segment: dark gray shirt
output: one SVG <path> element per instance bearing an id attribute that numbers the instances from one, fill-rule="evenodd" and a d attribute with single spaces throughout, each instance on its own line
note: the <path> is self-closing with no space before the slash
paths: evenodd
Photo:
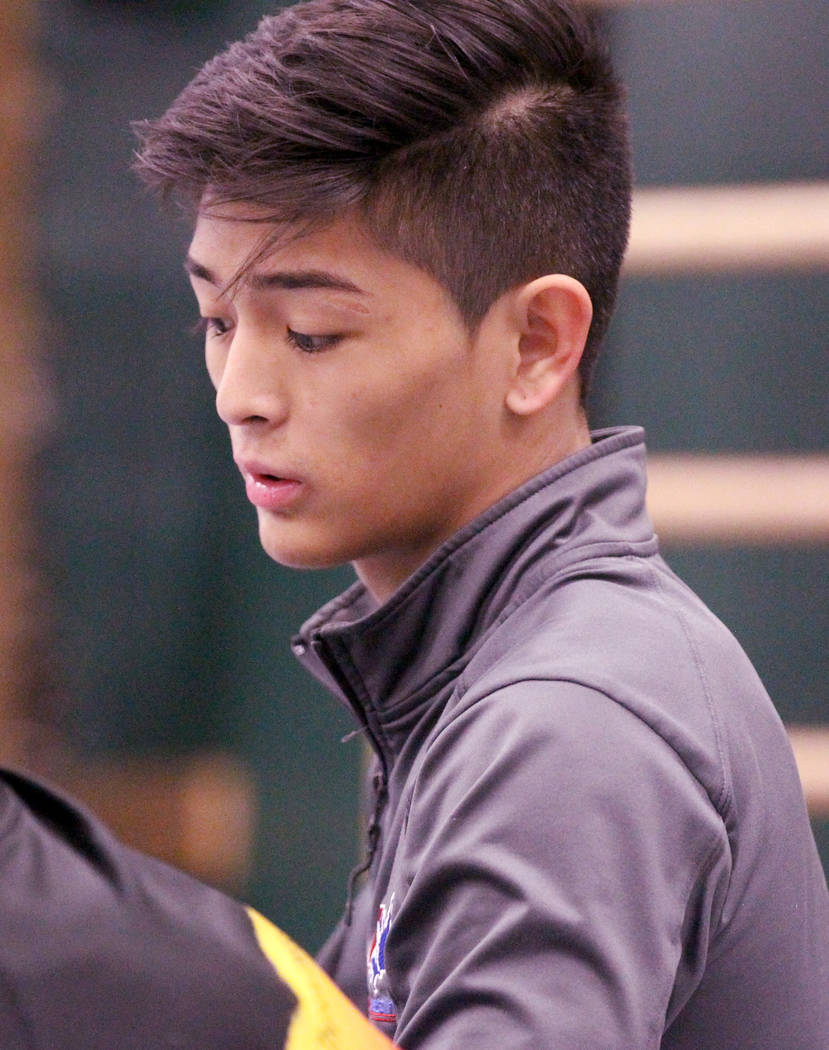
<path id="1" fill-rule="evenodd" d="M 529 482 L 451 538 L 379 609 L 359 583 L 312 618 L 294 642 L 298 657 L 352 707 L 374 748 L 380 841 L 350 924 L 340 924 L 320 957 L 323 965 L 381 1028 L 407 1049 L 554 1050 L 824 1050 L 829 1044 L 829 900 L 785 730 L 751 665 L 734 638 L 663 562 L 645 507 L 645 454 L 642 431 L 632 428 L 595 434 L 593 444 Z"/>
<path id="2" fill-rule="evenodd" d="M 0 1047 L 4 1050 L 274 1050 L 284 1047 L 298 999 L 259 945 L 249 913 L 240 903 L 149 857 L 128 848 L 73 801 L 19 773 L 0 768 Z"/>

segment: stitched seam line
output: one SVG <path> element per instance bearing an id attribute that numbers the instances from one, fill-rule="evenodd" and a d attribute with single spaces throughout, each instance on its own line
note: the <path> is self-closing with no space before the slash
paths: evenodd
<path id="1" fill-rule="evenodd" d="M 672 609 L 665 598 L 664 581 L 653 565 L 647 565 L 666 611 L 672 612 L 680 625 L 699 677 L 712 725 L 717 753 L 719 760 L 722 783 L 716 802 L 718 811 L 722 812 L 731 799 L 728 765 L 722 740 L 722 735 L 704 667 L 698 650 L 685 617 L 680 609 Z"/>

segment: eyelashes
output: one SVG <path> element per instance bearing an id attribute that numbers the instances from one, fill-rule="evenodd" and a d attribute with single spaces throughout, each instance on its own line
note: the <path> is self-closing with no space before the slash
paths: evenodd
<path id="1" fill-rule="evenodd" d="M 304 354 L 315 354 L 331 348 L 340 342 L 345 337 L 339 333 L 319 335 L 298 332 L 286 326 L 285 331 L 286 341 L 293 347 Z M 218 316 L 200 316 L 192 327 L 191 332 L 193 336 L 204 338 L 211 337 L 222 337 L 232 330 L 233 326 L 232 322 Z"/>
<path id="2" fill-rule="evenodd" d="M 313 335 L 297 332 L 287 327 L 286 333 L 288 341 L 299 350 L 308 354 L 318 353 L 335 345 L 341 340 L 342 336 L 338 335 Z"/>
<path id="3" fill-rule="evenodd" d="M 207 317 L 203 316 L 198 318 L 196 322 L 191 329 L 191 335 L 203 337 L 209 335 L 224 335 L 230 330 L 231 325 L 219 317 Z"/>

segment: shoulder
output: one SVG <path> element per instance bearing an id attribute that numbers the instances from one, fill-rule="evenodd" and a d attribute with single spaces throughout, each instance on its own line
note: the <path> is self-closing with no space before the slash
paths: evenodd
<path id="1" fill-rule="evenodd" d="M 576 681 L 523 679 L 478 697 L 446 720 L 422 754 L 412 798 L 409 840 L 413 848 L 428 850 L 438 842 L 466 841 L 461 849 L 474 854 L 476 837 L 509 842 L 510 853 L 538 857 L 540 841 L 556 842 L 559 858 L 567 855 L 575 873 L 611 858 L 614 867 L 625 866 L 621 858 L 627 857 L 630 870 L 641 870 L 653 860 L 651 849 L 684 861 L 686 883 L 695 879 L 716 854 L 727 868 L 730 862 L 726 827 L 705 786 L 673 746 L 636 714 L 603 693 Z"/>
<path id="2" fill-rule="evenodd" d="M 125 1050 L 181 1040 L 183 1045 L 217 1045 L 216 1038 L 248 1050 L 281 1044 L 278 1033 L 285 1033 L 296 998 L 278 979 L 258 944 L 251 921 L 241 903 L 123 845 L 83 808 L 58 792 L 23 775 L 6 771 L 0 774 L 0 922 L 0 1027 L 5 1032 L 27 1031 L 30 1047 L 95 1050 L 117 1045 Z"/>
<path id="3" fill-rule="evenodd" d="M 468 716 L 492 718 L 486 698 L 497 695 L 500 705 L 516 703 L 522 724 L 533 721 L 541 732 L 563 732 L 562 722 L 578 727 L 577 752 L 610 735 L 635 736 L 656 748 L 666 745 L 707 792 L 714 806 L 724 815 L 733 797 L 733 777 L 741 778 L 745 752 L 739 739 L 749 726 L 773 740 L 780 761 L 785 761 L 786 739 L 773 707 L 746 655 L 729 631 L 658 557 L 598 558 L 574 567 L 566 577 L 536 581 L 490 631 L 467 664 L 444 720 Z M 588 713 L 596 704 L 602 709 L 600 725 Z"/>

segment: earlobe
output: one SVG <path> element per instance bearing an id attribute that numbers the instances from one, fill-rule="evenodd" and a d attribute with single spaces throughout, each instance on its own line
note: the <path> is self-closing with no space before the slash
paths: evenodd
<path id="1" fill-rule="evenodd" d="M 519 330 L 517 367 L 506 398 L 507 407 L 517 415 L 530 415 L 545 408 L 554 401 L 575 376 L 584 348 L 592 317 L 592 303 L 584 286 L 573 278 L 563 274 L 552 274 L 537 279 L 518 289 L 514 305 Z"/>

